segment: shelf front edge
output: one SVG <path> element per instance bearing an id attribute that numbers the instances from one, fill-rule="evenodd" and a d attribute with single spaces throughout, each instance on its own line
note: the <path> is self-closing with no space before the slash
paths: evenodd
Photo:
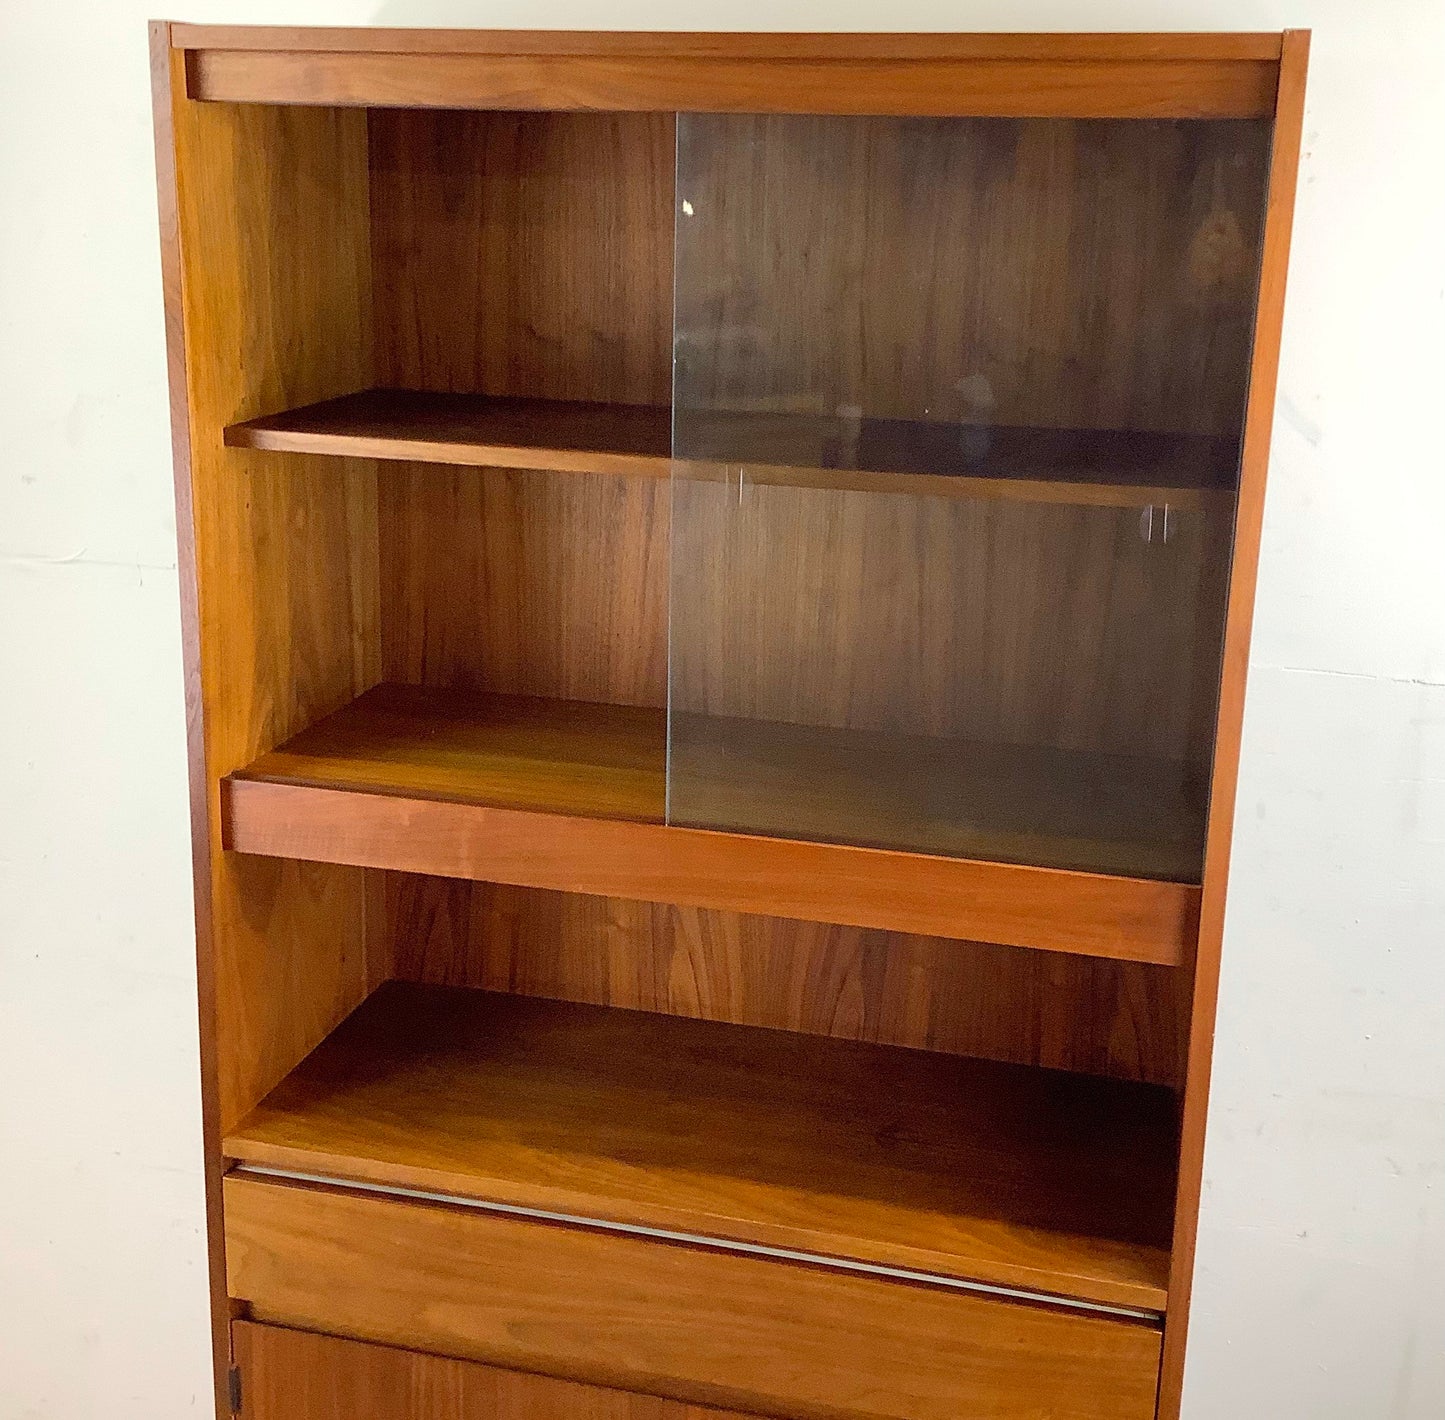
<path id="1" fill-rule="evenodd" d="M 1164 965 L 1179 965 L 1193 952 L 1201 890 L 1195 885 L 616 820 L 591 818 L 232 777 L 222 784 L 223 845 L 239 852 L 930 935 Z"/>

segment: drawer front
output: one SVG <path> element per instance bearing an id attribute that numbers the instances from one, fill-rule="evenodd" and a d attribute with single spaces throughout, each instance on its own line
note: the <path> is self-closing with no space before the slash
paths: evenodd
<path id="1" fill-rule="evenodd" d="M 784 1416 L 897 1420 L 1146 1420 L 1154 1414 L 1160 1334 L 1148 1326 L 861 1274 L 433 1203 L 232 1174 L 224 1185 L 229 1289 L 257 1321 L 307 1328 L 699 1403 Z"/>

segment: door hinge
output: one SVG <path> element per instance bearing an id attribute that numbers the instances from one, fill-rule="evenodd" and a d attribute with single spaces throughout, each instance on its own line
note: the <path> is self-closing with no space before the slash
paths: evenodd
<path id="1" fill-rule="evenodd" d="M 233 1366 L 229 1369 L 228 1378 L 229 1404 L 232 1415 L 240 1415 L 242 1410 L 242 1381 L 239 1367 Z"/>

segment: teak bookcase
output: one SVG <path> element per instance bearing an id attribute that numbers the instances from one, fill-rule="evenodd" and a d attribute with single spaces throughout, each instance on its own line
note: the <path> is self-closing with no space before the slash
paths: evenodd
<path id="1" fill-rule="evenodd" d="M 204 28 L 158 22 L 151 30 L 187 669 L 218 1406 L 256 1420 L 680 1420 L 746 1414 L 818 1420 L 1171 1420 L 1178 1413 L 1246 666 L 1303 98 L 1307 35 L 653 35 Z"/>

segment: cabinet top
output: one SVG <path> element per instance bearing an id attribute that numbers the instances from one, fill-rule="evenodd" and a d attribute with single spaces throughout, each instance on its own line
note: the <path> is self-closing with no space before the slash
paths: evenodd
<path id="1" fill-rule="evenodd" d="M 787 59 L 1085 61 L 1089 60 L 1176 61 L 1279 61 L 1282 49 L 1282 32 L 1210 33 L 978 33 L 672 32 L 239 26 L 157 22 L 167 26 L 172 48 L 347 53 L 552 55 L 777 60 Z"/>

